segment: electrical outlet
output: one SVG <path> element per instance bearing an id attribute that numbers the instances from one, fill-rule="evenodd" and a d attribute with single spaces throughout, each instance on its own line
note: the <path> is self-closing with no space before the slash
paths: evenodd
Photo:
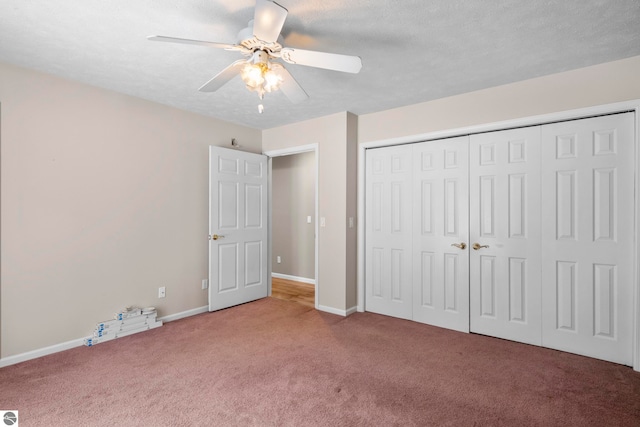
<path id="1" fill-rule="evenodd" d="M 279 265 L 281 262 L 281 256 L 277 256 L 277 259 L 276 260 Z"/>
<path id="2" fill-rule="evenodd" d="M 354 226 L 354 219 L 353 217 L 349 217 L 348 220 L 348 226 L 349 228 L 353 228 Z"/>
<path id="3" fill-rule="evenodd" d="M 202 282 L 202 289 L 207 289 L 208 287 L 208 279 L 203 279 Z"/>
<path id="4" fill-rule="evenodd" d="M 158 298 L 165 298 L 166 294 L 166 287 L 163 286 L 158 288 Z"/>

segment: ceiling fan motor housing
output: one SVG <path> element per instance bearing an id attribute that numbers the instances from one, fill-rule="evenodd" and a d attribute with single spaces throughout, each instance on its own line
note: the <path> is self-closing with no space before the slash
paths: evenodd
<path id="1" fill-rule="evenodd" d="M 277 41 L 271 42 L 266 42 L 257 38 L 254 34 L 253 20 L 250 20 L 247 27 L 246 27 L 239 32 L 237 36 L 237 44 L 252 52 L 260 50 L 265 51 L 269 54 L 277 53 L 283 48 L 282 44 L 283 40 L 281 35 L 279 36 Z"/>
<path id="2" fill-rule="evenodd" d="M 255 64 L 267 64 L 269 59 L 269 54 L 263 50 L 257 50 L 253 53 L 252 62 Z"/>

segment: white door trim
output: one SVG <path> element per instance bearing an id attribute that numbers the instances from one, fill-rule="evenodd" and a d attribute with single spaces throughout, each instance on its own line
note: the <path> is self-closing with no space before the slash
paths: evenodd
<path id="1" fill-rule="evenodd" d="M 268 157 L 268 171 L 269 179 L 268 183 L 269 189 L 268 232 L 268 295 L 271 296 L 272 252 L 272 216 L 271 212 L 272 208 L 272 158 L 277 157 L 308 152 L 315 152 L 315 220 L 314 228 L 315 238 L 314 258 L 315 269 L 314 273 L 315 287 L 315 308 L 319 309 L 319 297 L 320 283 L 318 275 L 319 267 L 318 263 L 319 257 L 318 245 L 319 241 L 318 226 L 318 210 L 319 206 L 318 199 L 319 169 L 319 156 L 318 143 L 288 148 L 266 151 L 262 153 Z"/>
<path id="2" fill-rule="evenodd" d="M 357 310 L 363 312 L 365 305 L 365 267 L 364 263 L 365 239 L 364 214 L 365 216 L 365 153 L 367 149 L 372 148 L 433 140 L 457 136 L 536 125 L 630 111 L 635 112 L 635 162 L 634 166 L 635 182 L 634 194 L 635 202 L 634 222 L 635 226 L 634 235 L 634 294 L 633 369 L 640 372 L 640 268 L 639 264 L 640 246 L 639 232 L 640 228 L 639 201 L 640 175 L 639 171 L 640 159 L 640 152 L 638 145 L 640 138 L 640 99 L 590 107 L 510 120 L 490 123 L 407 136 L 362 143 L 358 145 L 358 184 L 357 188 L 358 206 L 358 223 L 357 270 L 358 274 L 357 291 Z"/>

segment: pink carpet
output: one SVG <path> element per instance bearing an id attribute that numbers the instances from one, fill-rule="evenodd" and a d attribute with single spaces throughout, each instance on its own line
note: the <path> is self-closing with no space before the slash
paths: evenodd
<path id="1" fill-rule="evenodd" d="M 270 298 L 232 308 L 172 322 L 158 329 L 87 348 L 79 348 L 0 369 L 0 410 L 19 409 L 20 426 L 316 426 L 640 426 L 640 374 L 627 367 L 561 352 L 477 335 L 464 334 L 369 313 L 358 313 L 346 318 L 323 313 L 289 302 Z"/>

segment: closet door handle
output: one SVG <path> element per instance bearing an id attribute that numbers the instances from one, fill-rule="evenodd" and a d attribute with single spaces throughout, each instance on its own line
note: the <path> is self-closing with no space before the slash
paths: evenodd
<path id="1" fill-rule="evenodd" d="M 474 250 L 478 250 L 482 248 L 489 248 L 489 245 L 481 245 L 477 242 L 472 245 L 472 246 Z"/>
<path id="2" fill-rule="evenodd" d="M 453 246 L 454 246 L 462 250 L 466 249 L 466 243 L 462 242 L 458 244 L 455 243 L 450 245 Z"/>
<path id="3" fill-rule="evenodd" d="M 212 234 L 214 235 L 210 235 L 209 238 L 211 240 L 217 240 L 225 237 L 226 236 L 222 235 Z"/>

